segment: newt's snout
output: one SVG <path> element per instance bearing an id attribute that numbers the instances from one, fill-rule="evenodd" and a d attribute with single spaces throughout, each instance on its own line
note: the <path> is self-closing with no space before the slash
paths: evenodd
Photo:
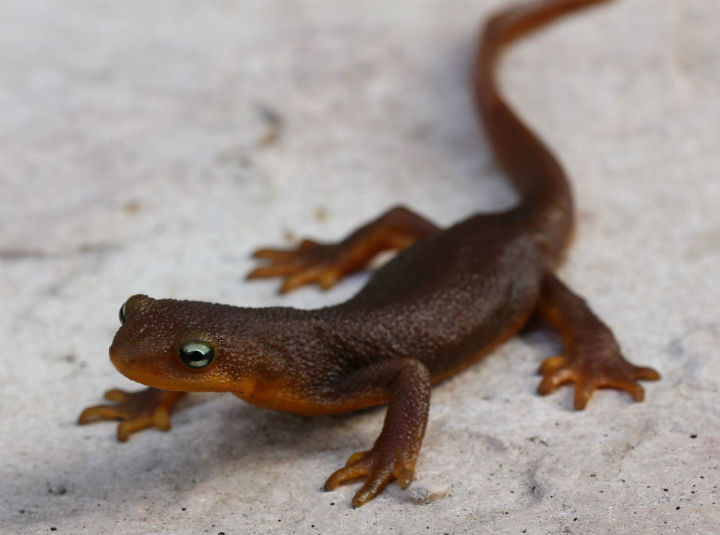
<path id="1" fill-rule="evenodd" d="M 122 352 L 112 346 L 111 346 L 109 351 L 110 359 L 113 365 L 120 371 L 124 368 L 132 369 L 137 366 L 137 361 L 135 358 L 129 357 Z"/>

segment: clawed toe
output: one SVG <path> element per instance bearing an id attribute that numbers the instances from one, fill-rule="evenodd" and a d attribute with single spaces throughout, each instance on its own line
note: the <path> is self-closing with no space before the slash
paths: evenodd
<path id="1" fill-rule="evenodd" d="M 83 410 L 78 419 L 78 424 L 83 425 L 97 421 L 119 419 L 122 417 L 116 407 L 104 405 L 95 405 L 87 408 Z"/>
<path id="2" fill-rule="evenodd" d="M 150 388 L 137 392 L 128 392 L 117 389 L 109 390 L 104 397 L 115 404 L 92 406 L 83 410 L 77 421 L 82 425 L 105 420 L 120 420 L 117 429 L 117 437 L 119 441 L 127 441 L 132 434 L 141 430 L 153 427 L 163 431 L 171 429 L 170 414 L 177 401 L 186 393 L 165 391 Z"/>
<path id="3" fill-rule="evenodd" d="M 367 459 L 369 451 L 355 453 L 351 456 L 344 467 L 337 470 L 328 478 L 324 486 L 325 491 L 330 491 L 335 489 L 340 485 L 358 478 L 369 476 L 370 472 L 371 466 Z"/>
<path id="4" fill-rule="evenodd" d="M 651 380 L 655 381 L 661 379 L 661 375 L 655 370 L 649 367 L 642 367 L 634 366 L 633 371 L 634 377 L 639 380 Z"/>
<path id="5" fill-rule="evenodd" d="M 570 383 L 575 383 L 574 404 L 576 410 L 584 409 L 595 390 L 602 388 L 610 388 L 627 392 L 635 402 L 644 401 L 645 389 L 636 381 L 641 380 L 658 380 L 661 376 L 652 368 L 635 366 L 625 361 L 620 354 L 604 362 L 582 357 L 571 359 L 564 356 L 551 357 L 545 360 L 539 370 L 543 377 L 538 387 L 538 394 L 547 395 L 563 384 Z"/>
<path id="6" fill-rule="evenodd" d="M 367 478 L 365 482 L 353 497 L 352 503 L 353 507 L 359 507 L 376 497 L 394 478 L 401 488 L 407 488 L 413 480 L 414 474 L 414 469 L 407 465 L 392 459 L 385 458 L 373 451 L 365 451 L 353 454 L 347 461 L 346 466 L 336 471 L 329 477 L 324 486 L 325 490 L 330 491 L 342 484 L 362 478 Z"/>
<path id="7" fill-rule="evenodd" d="M 251 279 L 279 277 L 285 280 L 278 291 L 283 294 L 302 286 L 315 283 L 325 290 L 331 288 L 347 270 L 343 262 L 341 249 L 331 244 L 320 244 L 310 240 L 305 240 L 294 250 L 284 250 L 264 248 L 254 252 L 252 257 L 269 261 L 268 265 L 257 267 L 248 273 L 247 278 Z"/>
<path id="8" fill-rule="evenodd" d="M 281 263 L 277 263 L 269 266 L 261 266 L 254 269 L 247 275 L 248 279 L 283 277 L 291 275 L 297 272 L 299 268 L 295 263 L 289 263 L 285 264 Z"/>
<path id="9" fill-rule="evenodd" d="M 544 362 L 540 369 L 540 373 L 544 376 L 538 388 L 539 395 L 546 395 L 552 392 L 559 386 L 577 380 L 577 374 L 571 368 L 567 366 L 567 361 L 562 357 L 552 357 Z M 558 360 L 553 359 L 563 359 L 562 362 Z M 549 361 L 550 365 L 546 365 Z"/>
<path id="10" fill-rule="evenodd" d="M 104 397 L 107 400 L 112 401 L 118 403 L 126 402 L 130 397 L 130 393 L 120 389 L 112 389 L 105 392 Z"/>

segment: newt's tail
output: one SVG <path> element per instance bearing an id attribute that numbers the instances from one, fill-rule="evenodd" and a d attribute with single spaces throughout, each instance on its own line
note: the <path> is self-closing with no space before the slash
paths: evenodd
<path id="1" fill-rule="evenodd" d="M 561 165 L 539 138 L 523 123 L 508 105 L 498 90 L 496 76 L 496 66 L 500 54 L 506 45 L 567 14 L 609 0 L 541 0 L 511 7 L 496 14 L 487 21 L 481 36 L 475 70 L 474 87 L 478 107 L 491 145 L 498 161 L 515 186 L 521 198 L 520 204 L 514 210 L 523 216 L 529 218 L 539 237 L 546 246 L 548 262 L 558 262 L 569 240 L 573 225 L 573 202 L 569 183 Z"/>

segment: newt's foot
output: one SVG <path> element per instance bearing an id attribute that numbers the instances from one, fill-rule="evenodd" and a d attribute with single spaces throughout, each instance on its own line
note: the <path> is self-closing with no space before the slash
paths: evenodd
<path id="1" fill-rule="evenodd" d="M 103 420 L 121 420 L 117 429 L 117 439 L 122 442 L 127 441 L 131 434 L 147 428 L 153 427 L 165 431 L 171 429 L 170 414 L 174 406 L 185 393 L 160 390 L 153 388 L 149 388 L 136 392 L 128 392 L 118 389 L 113 389 L 106 392 L 104 398 L 115 403 L 113 405 L 107 404 L 92 406 L 85 409 L 81 414 L 77 422 L 81 425 Z"/>
<path id="2" fill-rule="evenodd" d="M 367 478 L 365 483 L 353 498 L 352 503 L 353 507 L 360 507 L 378 495 L 391 480 L 396 479 L 398 484 L 401 488 L 407 488 L 413 480 L 415 464 L 415 459 L 402 459 L 402 455 L 395 455 L 391 452 L 387 452 L 373 447 L 373 450 L 354 453 L 347 461 L 346 466 L 336 471 L 329 477 L 324 486 L 326 491 L 331 491 L 341 484 L 359 478 Z"/>
<path id="3" fill-rule="evenodd" d="M 538 394 L 545 395 L 550 393 L 560 385 L 571 382 L 575 383 L 574 407 L 577 411 L 584 409 L 588 401 L 597 388 L 612 388 L 628 392 L 635 401 L 642 401 L 644 397 L 644 388 L 636 381 L 641 380 L 660 380 L 660 374 L 652 368 L 635 366 L 624 359 L 619 352 L 596 355 L 586 352 L 569 356 L 556 356 L 548 358 L 542 363 L 539 372 L 544 376 L 538 388 Z"/>
<path id="4" fill-rule="evenodd" d="M 324 290 L 329 289 L 345 276 L 363 269 L 380 252 L 390 250 L 401 250 L 438 231 L 438 227 L 420 216 L 401 206 L 395 206 L 376 219 L 362 226 L 337 243 L 323 244 L 306 239 L 295 249 L 283 249 L 267 248 L 256 250 L 252 257 L 269 260 L 269 264 L 255 269 L 248 274 L 248 279 L 275 277 L 280 277 L 284 280 L 279 293 L 286 293 L 303 285 L 316 283 Z"/>
<path id="5" fill-rule="evenodd" d="M 355 266 L 352 261 L 338 244 L 322 244 L 306 239 L 295 249 L 286 250 L 269 248 L 258 249 L 253 254 L 254 258 L 270 260 L 269 265 L 257 267 L 247 275 L 248 279 L 279 277 L 285 279 L 280 289 L 280 293 L 286 293 L 306 284 L 317 283 L 324 291 L 335 285 L 340 278 L 354 270 Z"/>

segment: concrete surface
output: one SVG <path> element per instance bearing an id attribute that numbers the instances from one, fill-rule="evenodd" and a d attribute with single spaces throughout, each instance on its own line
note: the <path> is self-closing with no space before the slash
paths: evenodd
<path id="1" fill-rule="evenodd" d="M 561 273 L 613 327 L 631 361 L 660 369 L 664 380 L 647 386 L 647 401 L 637 404 L 621 393 L 600 391 L 583 413 L 572 412 L 570 388 L 543 399 L 535 394 L 537 363 L 557 349 L 557 340 L 536 330 L 514 339 L 480 364 L 434 389 L 430 422 L 415 481 L 407 492 L 392 484 L 376 501 L 356 511 L 349 507 L 355 484 L 326 494 L 320 486 L 351 452 L 371 445 L 382 423 L 382 408 L 347 417 L 311 419 L 256 409 L 228 395 L 196 395 L 175 418 L 171 434 L 149 431 L 117 444 L 114 423 L 76 427 L 77 414 L 112 386 L 132 387 L 110 365 L 106 351 L 117 324 L 117 308 L 134 292 L 256 306 L 285 304 L 309 308 L 344 299 L 359 288 L 365 277 L 355 276 L 327 295 L 311 288 L 280 298 L 274 282 L 245 283 L 241 276 L 252 267 L 247 253 L 260 244 L 281 244 L 303 236 L 334 239 L 396 202 L 404 202 L 445 225 L 472 212 L 506 207 L 514 199 L 477 132 L 466 85 L 477 24 L 500 0 L 239 2 L 3 0 L 0 4 L 0 324 L 3 351 L 0 372 L 0 533 L 618 533 L 706 533 L 720 530 L 720 402 L 720 150 L 720 13 L 714 0 L 628 0 L 578 16 L 516 47 L 503 66 L 503 77 L 514 102 L 558 152 L 574 180 L 580 216 L 577 240 Z"/>

